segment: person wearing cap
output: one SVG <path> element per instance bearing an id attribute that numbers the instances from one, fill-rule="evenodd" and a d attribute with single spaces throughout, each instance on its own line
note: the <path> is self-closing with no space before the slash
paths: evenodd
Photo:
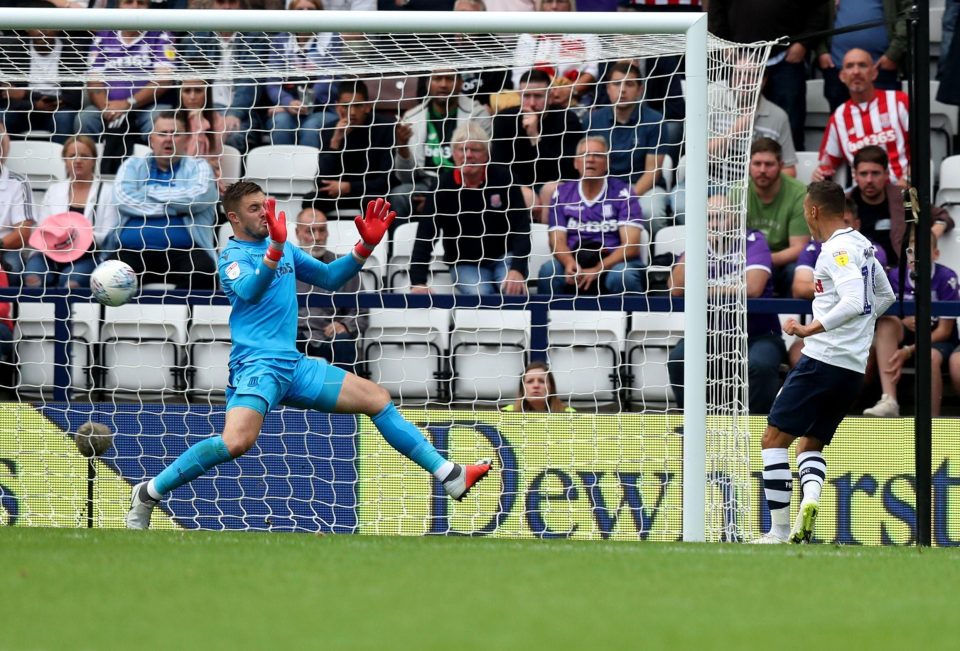
<path id="1" fill-rule="evenodd" d="M 47 217 L 33 231 L 29 239 L 29 246 L 36 250 L 27 261 L 24 274 L 24 281 L 27 288 L 54 287 L 77 289 L 89 287 L 90 275 L 97 264 L 92 247 L 94 241 L 93 226 L 82 214 L 75 212 L 66 212 Z"/>

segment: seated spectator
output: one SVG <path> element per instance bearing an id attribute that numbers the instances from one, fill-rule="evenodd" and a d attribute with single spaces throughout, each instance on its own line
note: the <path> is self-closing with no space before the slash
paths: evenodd
<path id="1" fill-rule="evenodd" d="M 508 412 L 543 413 L 553 413 L 576 412 L 574 408 L 566 404 L 557 394 L 556 381 L 547 364 L 543 362 L 532 362 L 526 366 L 520 380 L 517 397 L 514 403 L 504 406 L 502 411 Z"/>
<path id="2" fill-rule="evenodd" d="M 438 188 L 435 194 L 435 216 L 420 222 L 411 258 L 410 279 L 413 293 L 428 293 L 427 279 L 435 239 L 442 231 L 444 248 L 444 262 L 448 264 L 456 293 L 467 295 L 489 295 L 501 292 L 505 295 L 526 295 L 527 262 L 530 252 L 530 213 L 520 189 L 511 183 L 510 171 L 489 163 L 489 135 L 480 125 L 472 122 L 456 129 L 451 139 L 452 152 L 455 168 L 441 170 Z"/>
<path id="3" fill-rule="evenodd" d="M 392 207 L 397 213 L 398 221 L 408 219 L 416 213 L 421 213 L 429 196 L 437 187 L 439 171 L 452 169 L 454 165 L 450 146 L 453 132 L 468 122 L 480 124 L 489 134 L 489 113 L 485 107 L 462 93 L 462 80 L 455 71 L 436 71 L 429 79 L 427 96 L 421 104 L 405 112 L 396 128 L 396 153 L 394 159 L 395 173 L 400 184 L 394 187 L 389 198 Z"/>
<path id="4" fill-rule="evenodd" d="M 221 112 L 213 108 L 212 88 L 202 79 L 194 79 L 181 82 L 179 106 L 187 126 L 188 137 L 185 141 L 183 155 L 201 158 L 207 161 L 214 173 L 220 191 L 225 190 L 226 185 L 222 178 L 221 160 L 223 153 L 225 130 L 225 120 Z"/>
<path id="5" fill-rule="evenodd" d="M 876 146 L 866 146 L 857 151 L 853 159 L 853 174 L 855 185 L 846 195 L 856 204 L 863 234 L 881 246 L 891 264 L 898 264 L 906 225 L 902 188 L 890 182 L 888 157 L 883 148 Z M 948 211 L 931 204 L 932 232 L 937 238 L 953 228 L 954 222 Z"/>
<path id="6" fill-rule="evenodd" d="M 815 291 L 815 284 L 814 275 L 816 262 L 820 254 L 822 243 L 812 238 L 798 258 L 793 278 L 792 289 L 792 298 L 807 300 L 813 300 Z M 851 228 L 861 233 L 861 222 L 857 214 L 857 205 L 847 196 L 844 207 L 844 222 Z M 798 362 L 803 349 L 804 341 L 801 337 L 796 339 L 789 351 L 789 360 L 791 368 Z M 888 259 L 884 250 L 877 242 L 872 241 L 875 247 L 874 256 L 885 269 L 888 263 Z"/>
<path id="7" fill-rule="evenodd" d="M 915 353 L 916 317 L 883 316 L 878 319 L 875 333 L 874 346 L 882 390 L 881 399 L 874 406 L 864 410 L 863 415 L 878 417 L 896 417 L 900 415 L 897 388 L 902 372 Z M 931 414 L 936 417 L 940 415 L 943 387 L 942 373 L 946 370 L 944 365 L 950 358 L 958 342 L 955 318 L 931 317 Z M 936 237 L 931 235 L 931 258 L 933 262 L 933 272 L 931 286 L 933 301 L 958 301 L 958 279 L 955 271 L 935 262 L 940 257 Z M 915 284 L 908 273 L 903 291 L 904 300 L 915 301 Z M 887 274 L 895 295 L 900 293 L 899 269 L 890 269 Z M 915 265 L 912 246 L 908 251 L 908 267 L 913 272 Z"/>
<path id="8" fill-rule="evenodd" d="M 138 139 L 151 129 L 151 112 L 159 97 L 171 85 L 167 78 L 173 71 L 177 56 L 172 39 L 167 32 L 125 30 L 98 32 L 91 47 L 89 74 L 91 78 L 87 86 L 90 103 L 78 114 L 79 133 L 98 137 L 106 131 L 114 135 L 134 134 Z M 119 9 L 148 9 L 150 0 L 118 0 Z M 128 153 L 125 141 L 115 145 L 112 139 L 110 148 L 117 147 L 116 156 L 122 157 Z M 105 157 L 109 157 L 114 151 L 105 151 Z M 109 75 L 123 78 L 103 79 Z"/>
<path id="9" fill-rule="evenodd" d="M 491 103 L 491 95 L 513 88 L 510 70 L 501 68 L 461 72 L 463 94 L 490 109 Z M 453 11 L 509 11 L 513 10 L 528 11 L 535 11 L 532 0 L 510 0 L 455 0 Z M 456 34 L 454 44 L 459 54 L 469 53 L 471 49 L 479 54 L 489 49 L 491 43 L 505 37 L 488 34 Z M 529 9 L 523 8 L 524 4 L 529 4 Z M 506 5 L 521 5 L 511 7 Z"/>
<path id="10" fill-rule="evenodd" d="M 242 153 L 248 149 L 250 137 L 254 134 L 259 137 L 262 126 L 262 119 L 256 107 L 259 87 L 253 76 L 255 70 L 262 67 L 270 55 L 270 41 L 263 32 L 237 32 L 233 31 L 217 32 L 188 32 L 182 36 L 178 46 L 179 56 L 184 67 L 203 74 L 204 78 L 214 80 L 212 84 L 212 106 L 224 113 L 224 143 L 235 148 Z M 224 10 L 239 10 L 244 8 L 241 0 L 214 0 L 214 8 Z"/>
<path id="11" fill-rule="evenodd" d="M 588 136 L 578 143 L 574 164 L 581 177 L 580 181 L 563 182 L 555 193 L 550 207 L 549 234 L 554 259 L 539 270 L 538 292 L 542 294 L 582 294 L 640 292 L 645 290 L 640 245 L 644 228 L 642 211 L 628 184 L 620 179 L 608 176 L 608 145 L 601 136 Z"/>
<path id="12" fill-rule="evenodd" d="M 709 294 L 713 308 L 708 316 L 709 325 L 707 345 L 708 351 L 717 348 L 724 333 L 734 329 L 741 284 L 744 280 L 743 272 L 745 259 L 747 298 L 768 298 L 773 296 L 772 269 L 772 255 L 762 232 L 748 228 L 741 243 L 731 243 L 731 238 L 717 235 L 722 232 L 728 232 L 735 219 L 735 208 L 721 195 L 715 195 L 708 200 L 708 247 L 707 254 Z M 747 313 L 747 341 L 749 392 L 749 412 L 755 414 L 768 413 L 779 389 L 779 366 L 786 356 L 779 320 L 775 314 L 751 314 Z M 669 355 L 668 372 L 678 406 L 682 408 L 684 403 L 683 378 L 684 344 L 682 339 Z M 682 255 L 671 271 L 670 285 L 672 296 L 684 296 L 684 261 Z"/>
<path id="13" fill-rule="evenodd" d="M 40 225 L 48 216 L 68 212 L 76 212 L 84 216 L 93 227 L 94 244 L 97 252 L 102 252 L 103 247 L 119 223 L 119 216 L 114 198 L 113 184 L 102 180 L 95 174 L 97 155 L 95 142 L 88 136 L 74 136 L 67 140 L 62 149 L 62 156 L 66 170 L 67 179 L 56 182 L 49 187 L 43 197 L 43 201 L 37 212 L 37 220 Z"/>
<path id="14" fill-rule="evenodd" d="M 522 77 L 532 69 L 540 70 L 552 77 L 565 77 L 574 83 L 573 96 L 578 102 L 591 103 L 595 85 L 599 76 L 597 60 L 601 58 L 600 52 L 601 48 L 598 36 L 591 34 L 522 34 L 518 37 L 515 55 L 515 66 L 512 74 L 513 86 L 518 88 Z M 567 12 L 575 10 L 572 0 L 537 0 L 537 11 L 546 12 Z"/>
<path id="15" fill-rule="evenodd" d="M 86 68 L 86 53 L 77 40 L 72 39 L 68 34 L 55 30 L 31 29 L 0 37 L 0 50 L 5 54 L 0 60 L 0 74 L 8 78 L 25 71 L 29 73 L 28 82 L 12 82 L 5 90 L 6 102 L 0 106 L 3 112 L 0 119 L 11 133 L 28 133 L 35 130 L 51 131 L 55 142 L 63 142 L 68 136 L 76 133 L 75 126 L 77 114 L 82 104 L 83 87 L 81 82 L 55 80 L 70 77 L 81 77 Z"/>
<path id="16" fill-rule="evenodd" d="M 551 84 L 551 76 L 540 70 L 532 70 L 522 75 L 517 87 L 521 95 L 520 107 L 502 111 L 495 116 L 493 123 L 493 140 L 492 158 L 494 162 L 510 166 L 514 183 L 533 187 L 534 192 L 539 192 L 544 184 L 555 181 L 578 178 L 572 159 L 582 135 L 581 122 L 572 110 L 547 111 L 547 94 Z"/>
<path id="17" fill-rule="evenodd" d="M 607 92 L 612 106 L 597 107 L 589 117 L 589 134 L 603 136 L 610 144 L 610 175 L 630 183 L 635 194 L 639 197 L 644 216 L 651 222 L 653 232 L 658 230 L 659 223 L 667 214 L 667 203 L 664 183 L 660 171 L 663 167 L 664 157 L 671 140 L 669 136 L 670 129 L 664 126 L 663 116 L 642 101 L 644 87 L 639 70 L 632 62 L 622 61 L 611 66 L 607 79 Z"/>
<path id="18" fill-rule="evenodd" d="M 24 285 L 29 288 L 50 288 L 54 287 L 75 289 L 89 287 L 90 275 L 96 266 L 94 247 L 93 226 L 83 215 L 77 212 L 66 212 L 47 217 L 39 223 L 30 236 L 29 244 L 36 251 L 28 258 L 24 274 Z"/>
<path id="19" fill-rule="evenodd" d="M 760 138 L 752 143 L 750 161 L 750 180 L 747 196 L 747 228 L 762 231 L 772 253 L 775 292 L 779 296 L 790 296 L 792 281 L 797 259 L 810 240 L 810 233 L 803 214 L 803 201 L 806 194 L 806 188 L 803 183 L 782 172 L 782 151 L 778 143 L 768 138 Z"/>
<path id="20" fill-rule="evenodd" d="M 214 289 L 216 274 L 213 239 L 218 193 L 212 169 L 204 159 L 182 155 L 189 137 L 183 117 L 171 111 L 161 111 L 156 114 L 150 140 L 151 153 L 145 157 L 132 157 L 123 162 L 117 175 L 114 198 L 120 214 L 120 223 L 112 242 L 118 251 L 116 257 L 128 264 L 141 276 L 141 284 L 158 283 L 172 283 L 179 289 Z"/>
<path id="21" fill-rule="evenodd" d="M 394 141 L 395 125 L 375 113 L 366 84 L 357 80 L 340 81 L 338 101 L 336 109 L 339 120 L 333 128 L 325 130 L 319 160 L 319 172 L 316 192 L 304 200 L 303 205 L 313 207 L 330 216 L 344 210 L 360 210 L 363 203 L 372 197 L 386 196 L 393 159 L 391 152 Z"/>
<path id="22" fill-rule="evenodd" d="M 776 142 L 781 147 L 782 173 L 796 178 L 797 157 L 789 118 L 784 110 L 766 98 L 762 93 L 757 94 L 754 86 L 757 73 L 761 74 L 761 92 L 769 80 L 769 70 L 747 57 L 741 57 L 735 61 L 729 72 L 729 78 L 723 82 L 711 83 L 708 88 L 709 101 L 719 109 L 710 112 L 708 151 L 710 182 L 720 186 L 735 187 L 741 183 L 743 168 L 738 152 L 748 132 L 749 124 L 754 124 L 749 140 L 754 141 L 766 137 Z M 681 182 L 671 196 L 676 223 L 685 223 L 685 182 Z"/>
<path id="23" fill-rule="evenodd" d="M 282 77 L 265 86 L 269 104 L 266 126 L 273 144 L 300 144 L 319 148 L 321 130 L 335 123 L 338 118 L 331 105 L 336 97 L 336 83 L 333 78 L 322 74 L 323 69 L 328 69 L 340 55 L 343 43 L 339 33 L 323 32 L 319 33 L 280 33 L 272 39 L 271 69 L 282 71 Z M 294 0 L 286 7 L 291 10 L 323 10 L 322 0 Z"/>
<path id="24" fill-rule="evenodd" d="M 358 355 L 357 343 L 366 328 L 367 317 L 356 308 L 324 307 L 300 307 L 299 312 L 297 346 L 305 355 L 323 358 L 332 364 L 349 372 L 355 372 Z M 330 263 L 339 256 L 326 249 L 328 230 L 326 217 L 322 212 L 313 208 L 304 208 L 297 217 L 296 234 L 300 248 L 309 255 L 325 263 Z M 356 294 L 361 288 L 359 275 L 355 275 L 338 290 L 338 294 Z M 319 287 L 298 280 L 297 285 L 297 294 L 330 293 Z"/>
<path id="25" fill-rule="evenodd" d="M 878 72 L 870 53 L 855 47 L 844 56 L 840 79 L 849 90 L 850 99 L 834 111 L 829 120 L 820 147 L 818 168 L 813 171 L 812 180 L 817 181 L 833 177 L 839 166 L 845 163 L 852 168 L 855 153 L 867 145 L 881 145 L 888 155 L 890 178 L 899 185 L 908 185 L 910 160 L 909 143 L 909 101 L 907 95 L 899 90 L 877 91 L 874 85 Z"/>
<path id="26" fill-rule="evenodd" d="M 23 270 L 27 254 L 24 247 L 35 224 L 34 213 L 34 199 L 30 184 L 26 177 L 12 171 L 5 165 L 10 148 L 10 139 L 4 126 L 0 123 L 0 247 L 3 251 L 2 258 L 3 267 L 12 273 L 13 286 L 20 286 L 20 274 Z"/>

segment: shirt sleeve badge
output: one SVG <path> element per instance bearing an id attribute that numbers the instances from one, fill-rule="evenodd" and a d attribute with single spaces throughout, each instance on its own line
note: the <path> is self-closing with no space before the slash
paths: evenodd
<path id="1" fill-rule="evenodd" d="M 231 280 L 235 280 L 239 277 L 240 273 L 240 267 L 238 262 L 234 261 L 227 268 L 225 272 L 226 276 Z"/>
<path id="2" fill-rule="evenodd" d="M 849 256 L 847 250 L 841 249 L 833 253 L 834 260 L 837 265 L 841 267 L 845 267 L 849 262 Z"/>

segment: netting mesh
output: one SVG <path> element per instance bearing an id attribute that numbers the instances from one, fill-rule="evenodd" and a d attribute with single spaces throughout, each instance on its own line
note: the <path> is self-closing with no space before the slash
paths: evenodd
<path id="1" fill-rule="evenodd" d="M 368 377 L 387 389 L 441 451 L 462 462 L 493 455 L 500 478 L 461 505 L 447 504 L 438 485 L 385 445 L 368 420 L 310 415 L 288 407 L 270 416 L 252 453 L 173 493 L 159 526 L 413 533 L 494 533 L 498 535 L 673 540 L 681 536 L 683 422 L 677 383 L 684 318 L 667 297 L 683 294 L 678 269 L 686 235 L 684 198 L 685 174 L 683 35 L 447 35 L 237 34 L 228 42 L 213 32 L 179 34 L 9 33 L 0 47 L 0 76 L 13 89 L 4 117 L 9 140 L 3 169 L 9 191 L 2 237 L 21 232 L 25 244 L 5 256 L 17 305 L 11 317 L 13 345 L 5 384 L 16 391 L 2 456 L 18 461 L 19 524 L 77 524 L 77 500 L 60 499 L 87 471 L 65 440 L 89 419 L 116 431 L 112 449 L 96 464 L 98 524 L 117 527 L 129 484 L 154 475 L 190 444 L 222 428 L 231 334 L 218 257 L 235 231 L 218 203 L 222 191 L 237 178 L 256 180 L 286 210 L 293 245 L 324 261 L 349 254 L 358 236 L 352 219 L 371 197 L 388 196 L 401 215 L 360 275 L 331 298 L 305 285 L 298 340 L 301 350 Z M 709 42 L 708 268 L 708 540 L 740 540 L 753 529 L 747 394 L 744 241 L 746 164 L 765 48 Z M 94 265 L 115 257 L 133 266 L 145 292 L 125 306 L 102 307 L 86 291 Z M 53 216 L 78 211 L 91 224 L 71 261 L 58 262 Z M 549 359 L 557 402 L 546 401 L 523 381 L 526 364 Z M 38 64 L 48 52 L 58 52 L 60 66 Z M 548 403 L 553 414 L 530 413 Z"/>

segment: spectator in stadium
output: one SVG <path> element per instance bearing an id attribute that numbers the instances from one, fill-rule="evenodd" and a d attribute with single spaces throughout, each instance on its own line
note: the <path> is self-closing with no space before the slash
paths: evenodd
<path id="1" fill-rule="evenodd" d="M 344 43 L 338 33 L 327 32 L 313 33 L 278 33 L 271 41 L 271 69 L 282 71 L 280 78 L 272 79 L 265 89 L 268 103 L 266 126 L 272 144 L 299 144 L 319 148 L 321 130 L 336 123 L 338 118 L 332 106 L 336 98 L 337 86 L 335 80 L 322 72 L 334 65 L 341 52 Z M 288 5 L 288 10 L 323 10 L 322 0 L 292 0 Z"/>
<path id="2" fill-rule="evenodd" d="M 884 149 L 878 146 L 866 146 L 857 151 L 853 158 L 853 173 L 855 185 L 846 195 L 856 204 L 863 234 L 883 248 L 887 260 L 896 265 L 900 259 L 903 236 L 906 230 L 905 211 L 901 187 L 890 182 L 889 171 L 889 160 Z M 954 227 L 954 221 L 948 212 L 942 208 L 931 204 L 932 231 L 937 238 Z"/>
<path id="3" fill-rule="evenodd" d="M 759 41 L 775 41 L 784 42 L 783 37 L 787 37 L 789 45 L 775 44 L 767 64 L 770 74 L 764 93 L 768 99 L 785 110 L 790 119 L 793 143 L 802 143 L 806 111 L 806 86 L 808 53 L 819 44 L 816 38 L 805 37 L 826 30 L 829 26 L 828 4 L 836 0 L 789 0 L 773 2 L 766 0 L 711 0 L 707 5 L 710 32 L 720 38 L 739 43 L 751 43 Z M 806 40 L 796 41 L 796 36 L 804 36 Z"/>
<path id="4" fill-rule="evenodd" d="M 877 322 L 874 344 L 882 391 L 881 399 L 874 406 L 864 410 L 863 415 L 878 417 L 896 417 L 901 414 L 897 397 L 897 388 L 903 369 L 915 354 L 916 317 L 881 316 Z M 931 414 L 939 417 L 942 401 L 944 364 L 949 360 L 958 342 L 955 317 L 931 317 Z M 933 263 L 931 287 L 933 301 L 959 301 L 958 280 L 955 271 L 936 262 L 939 257 L 936 235 L 931 234 L 931 259 Z M 903 291 L 904 300 L 915 301 L 915 286 L 911 274 L 907 274 Z M 888 278 L 895 294 L 899 295 L 899 269 L 888 270 Z M 915 240 L 911 239 L 911 246 L 907 252 L 907 262 L 910 272 L 914 271 L 915 261 L 913 254 Z"/>
<path id="5" fill-rule="evenodd" d="M 215 109 L 213 103 L 212 87 L 203 79 L 195 79 L 181 81 L 179 108 L 187 125 L 188 137 L 185 141 L 184 155 L 201 158 L 207 161 L 214 173 L 220 191 L 224 191 L 226 186 L 222 178 L 221 160 L 223 153 L 225 130 L 225 119 L 221 112 Z"/>
<path id="6" fill-rule="evenodd" d="M 594 93 L 594 87 L 599 76 L 598 61 L 600 57 L 600 42 L 595 34 L 522 34 L 518 38 L 515 53 L 515 65 L 512 75 L 513 86 L 518 88 L 522 77 L 532 69 L 544 71 L 551 77 L 565 77 L 574 83 L 573 96 L 579 102 L 591 104 Z M 537 0 L 537 11 L 546 12 L 567 12 L 577 10 L 571 0 Z"/>
<path id="7" fill-rule="evenodd" d="M 319 170 L 316 192 L 304 199 L 303 205 L 313 207 L 330 216 L 345 210 L 360 210 L 362 203 L 371 197 L 381 197 L 387 194 L 390 173 L 393 161 L 392 151 L 394 142 L 395 126 L 393 122 L 375 113 L 366 84 L 360 80 L 340 81 L 336 109 L 339 120 L 333 127 L 324 131 L 319 163 Z"/>
<path id="8" fill-rule="evenodd" d="M 520 379 L 517 396 L 514 402 L 503 407 L 502 411 L 509 412 L 542 413 L 566 413 L 577 412 L 574 408 L 568 405 L 558 396 L 555 378 L 549 367 L 546 363 L 537 361 L 527 365 Z"/>
<path id="9" fill-rule="evenodd" d="M 442 231 L 444 248 L 444 262 L 448 264 L 455 291 L 465 295 L 522 295 L 526 294 L 527 261 L 530 253 L 530 213 L 520 188 L 512 183 L 509 171 L 489 163 L 489 135 L 480 124 L 469 122 L 453 132 L 451 140 L 454 169 L 441 169 L 435 200 L 434 216 L 419 223 L 411 260 L 410 274 L 411 292 L 428 293 L 427 279 L 435 239 Z"/>
<path id="10" fill-rule="evenodd" d="M 560 111 L 546 111 L 547 95 L 552 80 L 546 72 L 535 69 L 523 74 L 518 85 L 521 96 L 521 107 L 501 111 L 494 119 L 492 161 L 510 166 L 514 183 L 531 187 L 538 193 L 547 182 L 578 178 L 572 161 L 578 142 L 583 134 L 580 120 L 572 110 Z"/>
<path id="11" fill-rule="evenodd" d="M 784 110 L 769 100 L 761 93 L 757 95 L 757 101 L 753 105 L 754 85 L 758 68 L 762 68 L 760 83 L 762 92 L 769 80 L 769 69 L 753 61 L 748 57 L 743 57 L 731 68 L 728 81 L 724 84 L 711 84 L 709 91 L 712 101 L 721 108 L 715 112 L 718 123 L 712 126 L 711 131 L 722 134 L 709 140 L 708 147 L 711 154 L 724 158 L 734 138 L 743 134 L 752 119 L 753 123 L 752 140 L 769 137 L 781 146 L 782 172 L 796 178 L 797 157 L 788 115 Z M 736 176 L 743 172 L 741 164 L 736 171 Z"/>
<path id="12" fill-rule="evenodd" d="M 462 93 L 490 109 L 491 105 L 491 96 L 513 88 L 510 71 L 506 69 L 487 69 L 478 71 L 461 71 Z M 456 0 L 453 11 L 535 11 L 534 3 L 530 0 L 472 0 Z M 487 50 L 491 43 L 501 39 L 497 35 L 483 34 L 485 35 L 457 34 L 455 48 L 462 54 L 466 44 L 479 51 Z"/>
<path id="13" fill-rule="evenodd" d="M 539 270 L 538 292 L 542 294 L 581 294 L 643 292 L 645 287 L 640 245 L 644 228 L 643 215 L 636 197 L 631 194 L 630 186 L 622 180 L 608 175 L 608 143 L 602 136 L 587 136 L 578 143 L 574 163 L 581 180 L 562 183 L 554 194 L 550 208 L 549 237 L 554 259 Z"/>
<path id="14" fill-rule="evenodd" d="M 151 130 L 151 111 L 171 84 L 168 78 L 174 70 L 177 56 L 171 36 L 167 32 L 124 30 L 98 32 L 91 47 L 89 74 L 91 78 L 87 85 L 90 103 L 78 114 L 78 127 L 81 134 L 99 136 L 106 131 L 112 134 L 133 134 L 138 138 Z M 149 7 L 149 0 L 119 0 L 118 7 L 122 9 L 145 9 Z M 106 75 L 123 75 L 122 79 L 100 80 Z M 125 142 L 120 147 L 120 156 L 128 154 Z"/>
<path id="15" fill-rule="evenodd" d="M 20 286 L 20 274 L 23 270 L 27 254 L 24 247 L 35 224 L 34 213 L 34 200 L 30 183 L 26 177 L 10 170 L 6 163 L 10 147 L 10 139 L 4 126 L 0 123 L 0 247 L 3 251 L 2 260 L 4 268 L 12 273 L 11 281 L 14 286 Z"/>
<path id="16" fill-rule="evenodd" d="M 24 285 L 29 288 L 41 288 L 54 287 L 75 289 L 89 287 L 90 275 L 96 266 L 93 231 L 93 225 L 79 212 L 66 212 L 46 217 L 35 227 L 29 239 L 29 245 L 35 250 L 27 261 L 24 276 Z"/>
<path id="17" fill-rule="evenodd" d="M 11 365 L 3 363 L 11 360 L 13 349 L 13 338 L 14 322 L 12 318 L 12 303 L 0 300 L 0 395 L 6 394 L 6 389 L 14 387 L 14 369 Z M 5 289 L 10 287 L 9 279 L 5 270 L 0 267 L 0 289 Z"/>
<path id="18" fill-rule="evenodd" d="M 908 50 L 906 17 L 912 4 L 909 0 L 886 0 L 882 2 L 859 2 L 855 0 L 827 2 L 833 31 L 862 23 L 882 21 L 886 24 L 833 35 L 821 40 L 816 47 L 816 64 L 824 77 L 824 94 L 832 112 L 850 98 L 849 92 L 837 73 L 848 51 L 855 48 L 866 50 L 876 62 L 877 77 L 874 83 L 878 89 L 899 90 L 898 69 L 905 64 Z"/>
<path id="19" fill-rule="evenodd" d="M 793 298 L 805 300 L 813 300 L 815 296 L 815 285 L 814 274 L 817 260 L 821 251 L 822 243 L 812 238 L 799 257 L 795 269 L 792 286 L 792 292 Z M 858 215 L 856 203 L 849 196 L 845 199 L 843 221 L 849 227 L 861 233 L 861 221 Z M 789 359 L 791 369 L 798 362 L 803 349 L 803 339 L 798 338 L 789 349 Z M 874 256 L 883 267 L 887 267 L 888 259 L 884 250 L 876 241 L 872 241 L 875 247 Z"/>
<path id="20" fill-rule="evenodd" d="M 41 224 L 49 216 L 73 211 L 84 216 L 93 226 L 94 243 L 98 253 L 103 252 L 103 247 L 119 223 L 119 215 L 114 198 L 113 183 L 100 179 L 96 173 L 97 151 L 95 141 L 88 136 L 73 136 L 65 142 L 61 151 L 67 178 L 54 183 L 47 189 L 37 213 L 37 224 Z"/>
<path id="21" fill-rule="evenodd" d="M 179 58 L 183 67 L 203 74 L 204 78 L 212 80 L 213 105 L 224 114 L 224 143 L 235 148 L 242 153 L 258 143 L 259 131 L 264 123 L 261 113 L 257 108 L 259 88 L 251 70 L 264 65 L 269 60 L 271 53 L 269 38 L 262 32 L 204 31 L 184 33 L 178 45 Z M 213 8 L 220 10 L 238 10 L 247 8 L 247 0 L 213 0 Z"/>
<path id="22" fill-rule="evenodd" d="M 216 273 L 213 233 L 216 221 L 217 186 L 210 165 L 202 159 L 183 155 L 189 137 L 183 117 L 172 111 L 158 111 L 155 116 L 153 130 L 150 136 L 151 153 L 145 157 L 131 157 L 124 161 L 118 172 L 114 196 L 120 215 L 120 223 L 111 242 L 111 249 L 118 249 L 116 256 L 142 275 L 141 283 L 172 283 L 178 289 L 214 289 Z"/>
<path id="23" fill-rule="evenodd" d="M 75 133 L 76 117 L 82 105 L 83 87 L 82 82 L 57 80 L 52 78 L 81 77 L 86 68 L 86 54 L 79 42 L 66 33 L 55 30 L 30 29 L 0 36 L 0 51 L 5 53 L 0 59 L 0 75 L 8 79 L 25 72 L 29 75 L 29 82 L 8 82 L 0 93 L 0 119 L 11 133 L 28 133 L 33 130 L 51 131 L 55 142 L 62 142 L 70 135 Z"/>
<path id="24" fill-rule="evenodd" d="M 863 49 L 853 48 L 845 55 L 839 77 L 849 91 L 850 98 L 833 112 L 828 122 L 820 147 L 818 168 L 813 171 L 813 181 L 831 178 L 842 163 L 852 167 L 854 154 L 865 146 L 874 145 L 882 146 L 888 155 L 890 178 L 899 185 L 907 185 L 910 165 L 908 96 L 900 90 L 877 91 L 874 85 L 878 72 L 870 54 Z"/>
<path id="25" fill-rule="evenodd" d="M 644 87 L 639 70 L 631 61 L 620 61 L 611 66 L 607 78 L 607 91 L 611 105 L 596 108 L 589 116 L 588 133 L 604 137 L 610 145 L 609 168 L 610 176 L 629 182 L 638 198 L 644 215 L 650 222 L 652 232 L 658 230 L 659 222 L 667 216 L 666 190 L 660 174 L 669 142 L 670 129 L 664 127 L 663 116 L 642 101 Z M 674 134 L 678 143 L 681 134 Z M 661 143 L 661 132 L 665 137 Z"/>
<path id="26" fill-rule="evenodd" d="M 366 329 L 367 317 L 356 308 L 326 307 L 301 307 L 299 311 L 297 345 L 298 349 L 307 356 L 324 358 L 329 363 L 349 372 L 355 372 L 358 355 L 358 341 Z M 329 263 L 340 257 L 326 248 L 328 229 L 326 216 L 320 211 L 313 208 L 304 208 L 296 218 L 296 235 L 300 248 L 308 255 L 324 263 Z M 337 292 L 342 295 L 359 293 L 361 286 L 359 276 L 352 276 Z M 317 286 L 297 281 L 297 294 L 321 293 L 326 294 L 331 292 Z"/>
<path id="27" fill-rule="evenodd" d="M 790 296 L 793 276 L 797 259 L 810 240 L 810 233 L 803 214 L 803 201 L 806 194 L 806 188 L 803 183 L 782 172 L 782 151 L 779 144 L 770 138 L 761 138 L 754 141 L 751 147 L 750 166 L 750 180 L 747 193 L 747 228 L 762 231 L 772 254 L 774 288 L 778 296 Z"/>
<path id="28" fill-rule="evenodd" d="M 745 278 L 747 298 L 768 298 L 773 296 L 772 255 L 762 232 L 747 228 L 740 243 L 733 243 L 731 238 L 718 234 L 724 232 L 729 233 L 736 219 L 736 208 L 722 195 L 713 195 L 708 201 L 709 234 L 707 255 L 709 290 L 713 304 L 721 306 L 710 325 L 707 345 L 709 350 L 718 346 L 720 337 L 735 327 L 734 317 L 728 316 L 736 312 L 740 285 L 744 282 L 742 258 L 745 258 Z M 749 388 L 749 412 L 756 414 L 768 413 L 779 388 L 779 366 L 786 356 L 779 320 L 775 314 L 751 314 L 747 313 L 747 340 Z M 682 339 L 669 353 L 668 372 L 678 406 L 682 408 L 684 404 L 683 379 L 684 343 Z M 685 283 L 684 260 L 682 255 L 671 271 L 670 287 L 672 296 L 683 296 Z"/>
<path id="29" fill-rule="evenodd" d="M 451 147 L 451 138 L 454 131 L 468 122 L 474 122 L 490 133 L 488 109 L 462 93 L 462 78 L 453 70 L 437 70 L 430 76 L 427 95 L 422 103 L 404 113 L 396 128 L 396 153 L 394 159 L 395 174 L 400 183 L 394 187 L 389 199 L 399 222 L 422 212 L 430 195 L 436 190 L 439 172 L 454 168 Z"/>

